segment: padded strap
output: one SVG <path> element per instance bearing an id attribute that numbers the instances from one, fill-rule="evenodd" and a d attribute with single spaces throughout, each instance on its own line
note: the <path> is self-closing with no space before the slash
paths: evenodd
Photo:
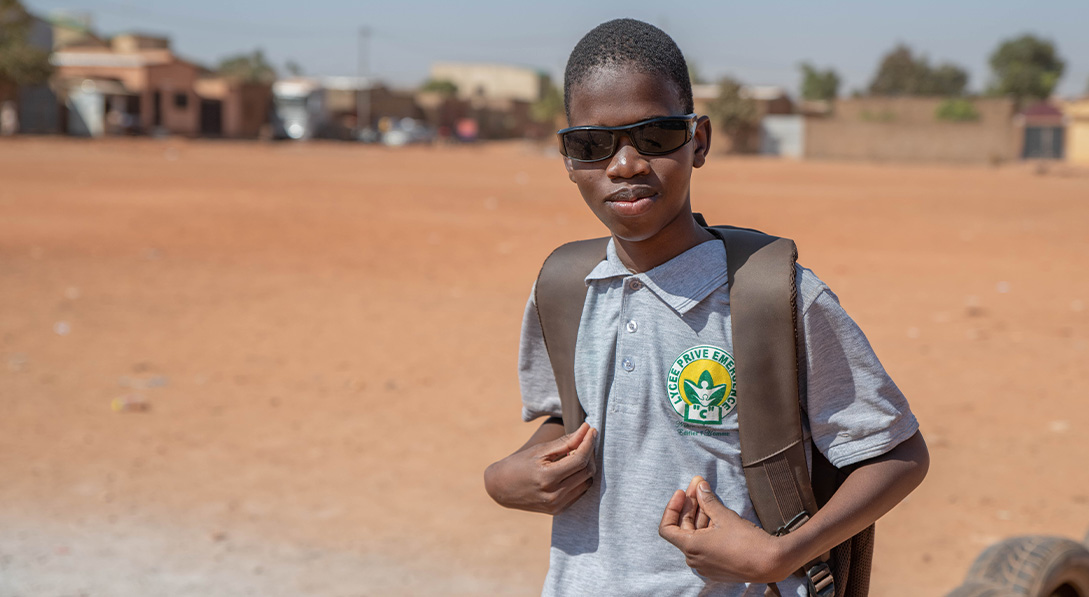
<path id="1" fill-rule="evenodd" d="M 605 256 L 609 237 L 605 237 L 568 243 L 556 249 L 545 261 L 539 273 L 535 288 L 535 301 L 545 343 L 561 400 L 562 414 L 565 431 L 570 433 L 576 430 L 585 419 L 585 412 L 579 401 L 575 385 L 574 370 L 575 348 L 583 309 L 588 288 L 584 279 Z"/>
<path id="2" fill-rule="evenodd" d="M 804 524 L 817 510 L 804 450 L 799 398 L 796 305 L 797 299 L 795 265 L 797 254 L 793 241 L 743 229 L 720 227 L 709 229 L 722 238 L 726 246 L 735 367 L 742 463 L 751 499 L 764 530 L 775 535 L 787 534 Z M 797 572 L 801 576 L 816 563 L 828 559 L 824 556 Z"/>

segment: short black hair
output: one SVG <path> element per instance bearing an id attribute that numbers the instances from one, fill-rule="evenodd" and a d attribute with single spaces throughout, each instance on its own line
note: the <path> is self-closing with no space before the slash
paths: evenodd
<path id="1" fill-rule="evenodd" d="M 587 33 L 575 46 L 566 65 L 564 80 L 564 105 L 566 114 L 570 119 L 570 105 L 572 89 L 585 81 L 595 69 L 603 67 L 631 67 L 639 72 L 659 76 L 673 84 L 678 92 L 685 113 L 693 113 L 693 97 L 687 64 L 679 48 L 671 37 L 659 28 L 641 21 L 624 18 L 602 23 Z"/>

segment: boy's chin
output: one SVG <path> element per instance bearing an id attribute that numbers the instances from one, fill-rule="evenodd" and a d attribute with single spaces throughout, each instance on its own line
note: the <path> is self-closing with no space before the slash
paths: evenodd
<path id="1" fill-rule="evenodd" d="M 618 217 L 614 214 L 597 214 L 599 219 L 608 229 L 615 240 L 630 243 L 640 243 L 654 240 L 659 236 L 671 234 L 668 230 L 678 217 L 684 217 L 686 213 L 679 213 L 673 218 L 662 218 L 662 214 L 648 215 L 637 217 Z M 692 217 L 689 212 L 688 217 Z"/>
<path id="2" fill-rule="evenodd" d="M 614 240 L 630 243 L 639 243 L 652 240 L 662 231 L 662 227 L 635 227 L 618 224 L 614 222 L 604 222 Z"/>

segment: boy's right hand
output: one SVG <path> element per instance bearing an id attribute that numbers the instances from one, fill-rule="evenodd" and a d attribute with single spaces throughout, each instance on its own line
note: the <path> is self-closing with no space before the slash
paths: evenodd
<path id="1" fill-rule="evenodd" d="M 591 485 L 596 471 L 596 459 L 594 449 L 597 431 L 584 422 L 575 432 L 548 441 L 528 446 L 493 464 L 485 472 L 485 486 L 490 496 L 498 503 L 506 507 L 550 514 L 556 514 L 564 510 L 582 496 Z"/>

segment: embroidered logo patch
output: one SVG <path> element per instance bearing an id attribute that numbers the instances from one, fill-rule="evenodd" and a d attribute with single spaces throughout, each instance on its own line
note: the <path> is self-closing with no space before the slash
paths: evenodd
<path id="1" fill-rule="evenodd" d="M 673 408 L 686 422 L 710 425 L 720 425 L 723 419 L 736 405 L 736 395 L 734 385 L 735 367 L 733 358 L 727 351 L 714 346 L 702 345 L 686 349 L 675 361 L 667 374 L 667 389 L 669 400 Z"/>

